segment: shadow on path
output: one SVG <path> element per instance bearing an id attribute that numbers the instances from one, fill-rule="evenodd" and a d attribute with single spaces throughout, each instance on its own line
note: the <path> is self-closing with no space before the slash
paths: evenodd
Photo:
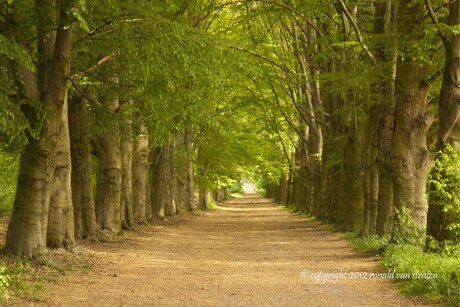
<path id="1" fill-rule="evenodd" d="M 125 242 L 86 246 L 100 265 L 88 275 L 71 277 L 67 282 L 50 284 L 45 305 L 54 306 L 365 306 L 422 306 L 421 302 L 404 299 L 395 289 L 394 284 L 389 280 L 364 278 L 350 275 L 360 273 L 368 275 L 378 269 L 375 260 L 353 252 L 349 243 L 341 239 L 340 234 L 323 231 L 316 222 L 312 222 L 278 208 L 270 201 L 255 194 L 248 194 L 243 198 L 227 200 L 217 210 L 210 210 L 198 216 L 190 215 L 171 219 L 167 224 L 141 228 L 142 232 L 130 233 Z"/>

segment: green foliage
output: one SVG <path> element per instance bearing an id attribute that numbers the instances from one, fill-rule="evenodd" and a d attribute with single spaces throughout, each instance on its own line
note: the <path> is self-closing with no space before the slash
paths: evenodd
<path id="1" fill-rule="evenodd" d="M 7 272 L 7 267 L 2 263 L 0 263 L 0 302 L 5 301 L 7 300 L 9 292 L 10 281 L 11 279 Z"/>
<path id="2" fill-rule="evenodd" d="M 419 295 L 425 295 L 432 299 L 446 302 L 452 306 L 457 306 L 460 302 L 460 254 L 459 250 L 449 255 L 443 254 L 425 252 L 421 246 L 406 244 L 396 244 L 390 243 L 390 236 L 379 237 L 375 235 L 361 236 L 356 233 L 345 233 L 343 237 L 352 242 L 354 249 L 360 252 L 371 252 L 369 253 L 380 255 L 381 265 L 386 271 L 391 270 L 395 273 L 394 278 L 401 282 L 400 286 L 403 291 L 407 293 Z"/>
<path id="3" fill-rule="evenodd" d="M 13 298 L 19 296 L 24 297 L 28 297 L 33 299 L 37 299 L 41 298 L 43 292 L 44 286 L 37 269 L 29 260 L 17 258 L 4 258 L 0 260 L 2 270 L 1 274 L 7 281 L 3 290 L 3 295 L 0 299 L 1 304 L 8 303 Z"/>
<path id="4" fill-rule="evenodd" d="M 9 214 L 13 206 L 14 199 L 16 187 L 16 182 L 18 170 L 18 155 L 8 154 L 0 151 L 0 216 Z"/>
<path id="5" fill-rule="evenodd" d="M 450 223 L 446 226 L 454 241 L 458 241 L 460 238 L 460 154 L 451 145 L 447 145 L 440 151 L 433 154 L 434 164 L 428 177 L 427 184 L 427 192 L 430 206 L 440 206 L 442 210 L 450 219 Z"/>
<path id="6" fill-rule="evenodd" d="M 244 192 L 241 181 L 236 181 L 229 187 L 229 191 L 230 195 L 234 196 L 237 195 L 243 195 L 244 193 Z"/>
<path id="7" fill-rule="evenodd" d="M 401 209 L 394 208 L 394 223 L 392 232 L 391 237 L 391 242 L 395 244 L 412 244 L 420 246 L 424 244 L 425 240 L 425 236 L 420 234 L 417 223 L 412 219 L 411 214 L 411 210 L 405 207 L 399 208 Z"/>
<path id="8" fill-rule="evenodd" d="M 27 300 L 42 300 L 45 288 L 45 283 L 59 281 L 65 278 L 73 272 L 83 272 L 93 269 L 93 264 L 90 258 L 68 254 L 50 252 L 53 253 L 42 261 L 34 261 L 24 258 L 5 256 L 0 257 L 0 306 L 16 306 L 20 305 L 16 301 L 17 298 L 23 298 Z"/>
<path id="9" fill-rule="evenodd" d="M 216 209 L 218 208 L 218 204 L 214 201 L 211 199 L 209 199 L 206 204 L 206 208 L 209 209 Z"/>
<path id="10" fill-rule="evenodd" d="M 376 235 L 362 236 L 356 233 L 350 232 L 344 234 L 343 237 L 348 240 L 352 242 L 354 249 L 360 252 L 368 252 L 374 254 L 378 254 L 382 252 L 388 244 L 390 237 L 388 236 L 381 237 Z"/>
<path id="11" fill-rule="evenodd" d="M 404 291 L 413 294 L 426 295 L 431 298 L 445 300 L 452 306 L 458 306 L 460 303 L 460 258 L 458 254 L 456 257 L 447 257 L 442 255 L 431 253 L 425 253 L 421 247 L 401 244 L 403 245 L 389 245 L 386 249 L 383 258 L 382 264 L 385 269 L 394 269 L 397 273 L 396 277 L 401 281 L 401 286 Z"/>

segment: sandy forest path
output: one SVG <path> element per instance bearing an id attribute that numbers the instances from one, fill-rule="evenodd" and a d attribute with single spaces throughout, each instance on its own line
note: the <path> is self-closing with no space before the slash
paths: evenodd
<path id="1" fill-rule="evenodd" d="M 377 261 L 352 251 L 349 243 L 340 238 L 340 234 L 327 232 L 321 229 L 320 225 L 275 207 L 272 203 L 253 194 L 247 194 L 244 198 L 228 200 L 218 210 L 208 210 L 203 214 L 195 216 L 191 215 L 175 218 L 163 226 L 145 227 L 139 232 L 129 234 L 123 243 L 85 245 L 97 263 L 95 270 L 71 276 L 64 281 L 48 284 L 44 301 L 37 304 L 44 306 L 355 306 L 421 306 L 421 302 L 408 300 L 398 293 L 392 281 L 381 279 L 352 278 L 352 274 L 362 272 L 369 274 L 377 270 Z M 339 273 L 342 269 L 342 274 L 336 282 L 331 276 L 325 284 L 312 278 L 319 273 Z"/>

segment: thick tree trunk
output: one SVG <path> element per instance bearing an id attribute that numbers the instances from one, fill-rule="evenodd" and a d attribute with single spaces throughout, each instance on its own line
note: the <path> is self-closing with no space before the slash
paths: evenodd
<path id="1" fill-rule="evenodd" d="M 379 177 L 378 206 L 376 233 L 381 236 L 391 233 L 393 226 L 394 209 L 393 188 L 393 184 L 390 160 L 391 147 L 394 128 L 394 122 L 393 103 L 389 104 L 384 102 L 382 105 L 383 110 L 381 115 L 382 115 L 379 125 L 378 140 L 378 167 Z M 390 92 L 394 92 L 391 88 Z"/>
<path id="2" fill-rule="evenodd" d="M 55 36 L 50 34 L 42 44 L 49 48 L 38 49 L 40 64 L 36 75 L 25 68 L 21 68 L 24 86 L 24 95 L 27 101 L 38 102 L 44 107 L 44 118 L 38 140 L 29 135 L 29 141 L 21 155 L 15 200 L 8 228 L 4 251 L 5 253 L 28 257 L 40 257 L 46 250 L 48 212 L 55 167 L 56 149 L 63 106 L 67 89 L 67 79 L 70 68 L 70 58 L 72 47 L 73 29 L 70 20 L 59 20 L 59 27 Z M 36 125 L 35 119 L 38 113 L 33 105 L 23 105 L 22 109 L 31 122 L 32 127 Z M 72 2 L 61 5 L 61 12 L 63 16 L 69 13 Z M 60 12 L 47 12 L 53 17 Z M 49 10 L 54 10 L 55 6 L 50 6 Z"/>
<path id="3" fill-rule="evenodd" d="M 51 194 L 49 210 L 47 236 L 47 246 L 54 248 L 64 248 L 69 250 L 75 246 L 74 217 L 72 201 L 71 175 L 72 171 L 71 166 L 70 141 L 69 136 L 68 113 L 67 99 L 65 97 L 61 118 L 57 148 L 56 149 L 56 162 L 52 189 Z"/>
<path id="4" fill-rule="evenodd" d="M 364 197 L 363 226 L 361 230 L 361 235 L 365 236 L 371 234 L 375 234 L 376 231 L 377 217 L 379 182 L 377 162 L 378 153 L 377 140 L 377 132 L 379 115 L 377 107 L 372 107 L 370 111 L 370 115 L 367 119 L 364 141 L 363 156 L 363 195 Z"/>
<path id="5" fill-rule="evenodd" d="M 409 212 L 410 216 L 415 223 L 415 230 L 410 223 L 399 223 L 396 230 L 402 233 L 407 241 L 417 243 L 422 239 L 426 232 L 427 212 L 426 181 L 431 165 L 431 156 L 426 147 L 426 133 L 432 122 L 427 110 L 428 103 L 427 98 L 429 87 L 425 82 L 426 78 L 427 68 L 409 57 L 399 57 L 397 62 L 395 111 L 395 123 L 389 162 L 392 171 L 393 185 L 393 199 L 395 207 L 401 215 L 406 208 Z M 400 3 L 398 18 L 398 23 L 401 34 L 406 36 L 409 43 L 420 39 L 418 32 L 419 19 L 424 17 L 424 7 L 422 3 L 412 4 L 409 0 L 405 0 Z"/>
<path id="6" fill-rule="evenodd" d="M 135 221 L 139 224 L 147 224 L 146 209 L 149 205 L 148 198 L 149 193 L 148 188 L 149 179 L 148 174 L 148 132 L 145 126 L 141 124 L 140 129 L 140 133 L 134 146 L 133 155 L 133 195 L 134 217 Z"/>
<path id="7" fill-rule="evenodd" d="M 46 253 L 46 245 L 48 214 L 50 197 L 54 174 L 55 158 L 55 140 L 51 141 L 53 137 L 44 134 L 43 137 L 49 137 L 46 146 L 42 146 L 41 142 L 30 138 L 29 142 L 21 156 L 19 170 L 15 200 L 11 217 L 8 228 L 7 237 L 4 249 L 5 253 L 31 258 L 40 257 Z M 55 139 L 57 130 L 52 127 L 55 123 L 51 124 L 54 120 L 51 119 L 44 130 L 52 131 Z M 50 118 L 55 118 L 53 113 Z"/>
<path id="8" fill-rule="evenodd" d="M 392 173 L 390 160 L 395 121 L 394 105 L 395 89 L 395 83 L 391 80 L 382 84 L 383 101 L 380 105 L 380 117 L 377 136 L 378 140 L 378 159 L 377 163 L 378 169 L 379 182 L 377 216 L 376 233 L 381 236 L 391 233 L 393 228 L 394 206 Z M 390 70 L 396 72 L 396 64 Z"/>
<path id="9" fill-rule="evenodd" d="M 170 183 L 171 197 L 172 205 L 174 212 L 172 213 L 177 214 L 184 209 L 181 206 L 179 195 L 179 189 L 177 169 L 177 150 L 179 139 L 178 133 L 174 133 L 172 141 L 170 143 Z"/>
<path id="10" fill-rule="evenodd" d="M 96 218 L 99 226 L 109 237 L 120 234 L 122 229 L 121 218 L 121 200 L 122 166 L 121 155 L 119 147 L 119 140 L 108 132 L 102 132 L 97 138 L 97 143 L 96 150 L 98 161 L 96 193 Z"/>
<path id="11" fill-rule="evenodd" d="M 443 38 L 446 55 L 444 71 L 440 96 L 438 116 L 439 118 L 439 125 L 437 145 L 437 150 L 441 150 L 445 144 L 451 140 L 453 135 L 458 128 L 458 124 L 460 117 L 460 35 L 451 35 L 453 36 Z M 453 238 L 452 232 L 446 228 L 452 222 L 452 218 L 447 213 L 442 210 L 442 206 L 434 203 L 434 201 L 430 200 L 428 215 L 427 235 L 439 241 L 452 240 Z M 460 1 L 455 1 L 449 5 L 449 14 L 448 25 L 457 27 L 460 23 Z"/>
<path id="12" fill-rule="evenodd" d="M 294 207 L 297 212 L 305 212 L 306 210 L 306 201 L 307 179 L 307 175 L 306 166 L 301 164 L 297 172 L 297 175 L 294 180 L 293 185 L 293 203 Z M 267 192 L 268 194 L 268 189 Z"/>
<path id="13" fill-rule="evenodd" d="M 279 183 L 275 185 L 274 202 L 279 204 L 280 202 L 281 204 L 281 184 Z"/>
<path id="14" fill-rule="evenodd" d="M 192 212 L 196 210 L 195 199 L 194 183 L 193 166 L 193 133 L 191 127 L 187 127 L 184 131 L 185 150 L 186 156 L 186 206 L 187 210 L 192 211 Z"/>
<path id="15" fill-rule="evenodd" d="M 199 191 L 198 204 L 198 208 L 202 210 L 208 209 L 207 208 L 207 207 L 211 198 L 210 192 L 203 189 L 200 189 Z"/>
<path id="16" fill-rule="evenodd" d="M 378 212 L 377 217 L 376 232 L 379 236 L 383 236 L 392 232 L 393 226 L 394 209 L 393 204 L 393 182 L 391 176 L 391 172 L 386 165 L 379 166 L 379 180 L 378 203 Z"/>
<path id="17" fill-rule="evenodd" d="M 171 165 L 171 142 L 168 138 L 163 147 L 162 154 L 160 158 L 161 168 L 161 178 L 160 178 L 163 190 L 162 199 L 163 204 L 164 202 L 165 209 L 165 213 L 167 216 L 171 216 L 175 214 L 176 210 L 172 192 L 172 188 Z"/>
<path id="18" fill-rule="evenodd" d="M 343 227 L 347 231 L 361 231 L 364 218 L 364 197 L 362 179 L 362 162 L 363 140 L 363 125 L 358 121 L 352 124 L 353 127 L 351 133 L 351 135 L 345 147 L 344 155 L 342 165 L 341 177 L 342 179 L 343 193 L 339 208 L 338 216 Z"/>
<path id="19" fill-rule="evenodd" d="M 395 108 L 395 84 L 393 78 L 385 80 L 380 80 L 378 84 L 380 99 L 377 110 L 379 115 L 377 133 L 377 145 L 378 149 L 376 162 L 378 175 L 378 189 L 377 210 L 376 233 L 381 236 L 391 232 L 393 225 L 393 184 L 391 176 L 391 168 L 389 161 L 394 128 Z M 381 34 L 389 33 L 396 23 L 397 9 L 399 3 L 389 0 L 383 0 L 375 3 L 374 33 Z M 396 75 L 396 64 L 397 60 L 396 51 L 396 43 L 392 41 L 378 44 L 377 53 L 378 60 L 385 65 L 387 76 L 391 76 Z M 374 212 L 371 210 L 371 217 Z M 370 231 L 373 232 L 372 225 Z M 370 221 L 373 222 L 373 216 Z"/>
<path id="20" fill-rule="evenodd" d="M 171 197 L 170 184 L 170 144 L 169 140 L 160 148 L 162 149 L 157 149 L 156 166 L 155 164 L 154 169 L 152 203 L 152 209 L 153 215 L 159 218 L 163 218 L 168 215 L 172 215 L 174 213 L 172 201 Z"/>
<path id="21" fill-rule="evenodd" d="M 97 233 L 98 230 L 96 220 L 92 181 L 92 159 L 89 136 L 89 132 L 87 114 L 87 109 L 85 101 L 77 98 L 69 100 L 69 129 L 71 149 L 72 174 L 71 178 L 72 188 L 72 201 L 74 208 L 75 236 L 78 239 L 87 239 L 91 241 L 97 241 L 98 236 Z"/>
<path id="22" fill-rule="evenodd" d="M 289 178 L 287 174 L 283 174 L 281 178 L 280 179 L 280 198 L 279 203 L 284 205 L 288 205 L 288 198 L 289 182 Z"/>
<path id="23" fill-rule="evenodd" d="M 438 142 L 437 146 L 438 150 L 442 148 L 442 146 L 447 140 L 452 130 L 459 120 L 460 112 L 460 91 L 459 87 L 460 83 L 460 35 L 457 34 L 450 37 L 444 37 L 443 40 L 446 52 L 445 65 L 439 104 L 439 119 Z M 453 26 L 458 26 L 460 23 L 460 3 L 457 1 L 453 1 L 449 7 L 449 12 L 448 25 Z"/>
<path id="24" fill-rule="evenodd" d="M 127 133 L 123 138 L 122 142 L 121 155 L 122 164 L 121 195 L 120 199 L 121 201 L 120 208 L 122 227 L 123 229 L 132 230 L 134 229 L 135 224 L 133 208 L 133 174 L 132 170 L 133 160 L 133 150 L 132 133 Z M 124 128 L 128 131 L 131 131 L 131 123 L 127 123 Z"/>
<path id="25" fill-rule="evenodd" d="M 274 200 L 275 198 L 275 191 L 276 187 L 274 183 L 268 183 L 266 186 L 266 194 L 265 196 L 270 199 Z"/>
<path id="26" fill-rule="evenodd" d="M 323 193 L 322 192 L 323 188 L 321 174 L 321 160 L 322 148 L 321 153 L 317 153 L 313 155 L 310 155 L 308 165 L 310 179 L 308 184 L 311 185 L 311 190 L 307 196 L 307 203 L 311 201 L 312 210 L 313 214 L 321 218 L 328 219 L 329 218 L 326 212 L 326 208 L 322 202 Z"/>
<path id="27" fill-rule="evenodd" d="M 152 220 L 153 215 L 152 206 L 152 200 L 153 190 L 152 188 L 153 176 L 149 176 L 147 177 L 146 186 L 146 191 L 145 202 L 146 200 L 145 207 L 145 216 L 147 223 Z M 149 168 L 147 169 L 150 169 L 150 165 Z"/>

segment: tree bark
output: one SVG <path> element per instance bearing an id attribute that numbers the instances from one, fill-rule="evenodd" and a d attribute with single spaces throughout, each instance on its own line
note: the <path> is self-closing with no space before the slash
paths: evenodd
<path id="1" fill-rule="evenodd" d="M 179 140 L 178 133 L 174 133 L 172 140 L 170 143 L 170 183 L 171 197 L 172 205 L 174 212 L 172 213 L 177 214 L 182 210 L 179 195 L 179 188 L 177 170 L 177 148 Z"/>
<path id="2" fill-rule="evenodd" d="M 56 162 L 50 200 L 47 235 L 47 246 L 54 248 L 64 248 L 69 250 L 75 246 L 74 217 L 72 199 L 71 174 L 72 173 L 71 164 L 70 143 L 68 117 L 68 106 L 67 97 L 64 100 L 59 131 L 58 142 L 56 150 Z"/>
<path id="3" fill-rule="evenodd" d="M 28 135 L 28 143 L 21 155 L 15 200 L 8 228 L 4 251 L 5 253 L 28 257 L 39 257 L 46 252 L 48 213 L 54 174 L 56 153 L 62 109 L 66 95 L 67 87 L 66 81 L 69 74 L 71 64 L 70 59 L 72 47 L 73 31 L 72 22 L 63 16 L 68 16 L 73 4 L 70 0 L 60 6 L 62 20 L 58 20 L 58 29 L 54 40 L 54 34 L 47 37 L 44 48 L 38 48 L 38 56 L 39 62 L 37 75 L 23 67 L 18 70 L 22 72 L 24 98 L 28 102 L 20 107 L 33 128 L 37 123 L 38 112 L 33 103 L 39 103 L 44 109 L 44 119 L 38 139 Z M 54 5 L 49 5 L 48 11 L 43 15 L 50 15 L 53 19 L 58 13 Z M 37 6 L 44 3 L 37 2 Z M 40 25 L 38 25 L 39 32 L 41 32 Z"/>
<path id="4" fill-rule="evenodd" d="M 283 174 L 281 178 L 280 179 L 280 198 L 279 203 L 283 205 L 288 205 L 288 199 L 289 181 L 289 177 L 287 174 Z"/>
<path id="5" fill-rule="evenodd" d="M 121 183 L 121 194 L 120 201 L 121 199 L 120 210 L 121 216 L 122 228 L 128 230 L 133 230 L 135 225 L 133 207 L 133 173 L 132 169 L 133 161 L 133 150 L 132 129 L 130 120 L 125 120 L 125 124 L 122 130 L 127 132 L 122 138 L 121 155 L 121 170 L 122 174 Z"/>
<path id="6" fill-rule="evenodd" d="M 307 179 L 308 174 L 306 162 L 307 156 L 307 151 L 305 143 L 300 139 L 296 151 L 296 158 L 297 174 L 294 179 L 293 188 L 293 202 L 295 210 L 299 212 L 306 212 L 306 201 Z M 268 195 L 268 189 L 267 192 Z"/>
<path id="7" fill-rule="evenodd" d="M 148 132 L 146 126 L 141 124 L 139 131 L 140 133 L 135 143 L 133 153 L 133 197 L 134 215 L 135 221 L 139 224 L 147 224 L 146 209 L 149 205 L 148 198 L 149 193 L 148 188 L 149 177 L 148 176 Z"/>
<path id="8" fill-rule="evenodd" d="M 170 187 L 170 161 L 169 157 L 170 153 L 170 143 L 168 139 L 163 146 L 157 150 L 156 164 L 154 168 L 153 180 L 152 209 L 153 216 L 160 218 L 165 218 L 165 217 L 173 214 L 174 210 L 173 210 Z"/>
<path id="9" fill-rule="evenodd" d="M 443 37 L 444 46 L 446 51 L 445 65 L 440 96 L 438 116 L 439 120 L 439 124 L 437 144 L 437 150 L 442 150 L 443 146 L 449 142 L 456 144 L 452 137 L 457 137 L 458 133 L 458 125 L 460 113 L 460 35 L 453 35 L 450 37 Z M 427 231 L 427 235 L 439 241 L 452 240 L 452 234 L 447 228 L 452 219 L 447 213 L 442 211 L 442 206 L 435 204 L 434 200 L 430 200 L 427 221 L 428 219 Z M 452 26 L 456 26 L 460 24 L 460 1 L 453 1 L 449 7 L 449 12 L 448 25 Z"/>
<path id="10" fill-rule="evenodd" d="M 98 241 L 98 229 L 96 221 L 95 209 L 92 180 L 92 162 L 91 147 L 90 143 L 86 101 L 76 97 L 69 101 L 69 128 L 71 151 L 72 173 L 71 179 L 72 189 L 72 201 L 74 208 L 75 236 L 78 239 L 86 239 L 92 241 Z"/>
<path id="11" fill-rule="evenodd" d="M 120 141 L 119 136 L 114 135 L 112 130 L 119 125 L 116 118 L 112 123 L 114 127 L 108 127 L 98 134 L 95 139 L 95 143 L 96 155 L 98 159 L 96 194 L 96 218 L 99 226 L 109 239 L 120 234 L 122 229 L 121 215 L 122 165 L 122 161 L 120 149 Z M 118 108 L 118 101 L 111 102 L 105 102 L 104 107 L 114 111 Z"/>
<path id="12" fill-rule="evenodd" d="M 338 216 L 345 231 L 361 231 L 363 225 L 364 215 L 364 197 L 362 179 L 362 163 L 363 141 L 364 131 L 362 122 L 356 119 L 357 120 L 352 120 L 352 127 L 350 132 L 350 136 L 345 147 L 342 165 L 341 175 L 343 188 L 343 194 L 340 203 Z"/>
<path id="13" fill-rule="evenodd" d="M 363 195 L 364 199 L 363 218 L 363 226 L 361 230 L 361 235 L 366 236 L 370 234 L 375 234 L 377 226 L 378 201 L 379 181 L 379 174 L 377 164 L 378 151 L 377 138 L 377 131 L 379 115 L 377 107 L 373 106 L 370 111 L 366 122 L 363 155 Z"/>
<path id="14" fill-rule="evenodd" d="M 396 230 L 402 232 L 409 242 L 418 243 L 425 234 L 427 215 L 426 179 L 431 166 L 431 156 L 426 147 L 426 133 L 432 121 L 427 110 L 428 103 L 427 98 L 429 87 L 425 82 L 427 75 L 427 68 L 422 66 L 410 57 L 399 57 L 397 62 L 395 111 L 395 123 L 389 162 L 391 168 L 393 181 L 393 199 L 395 207 L 401 215 L 403 207 L 408 209 L 415 224 L 414 230 L 409 223 L 399 224 Z M 398 17 L 398 24 L 401 34 L 410 42 L 420 40 L 419 19 L 424 17 L 424 7 L 421 3 L 413 4 L 407 0 L 400 2 Z"/>
<path id="15" fill-rule="evenodd" d="M 186 163 L 186 206 L 187 210 L 192 211 L 196 211 L 195 197 L 194 184 L 193 161 L 193 133 L 191 127 L 186 127 L 184 130 L 184 139 L 185 143 Z"/>

